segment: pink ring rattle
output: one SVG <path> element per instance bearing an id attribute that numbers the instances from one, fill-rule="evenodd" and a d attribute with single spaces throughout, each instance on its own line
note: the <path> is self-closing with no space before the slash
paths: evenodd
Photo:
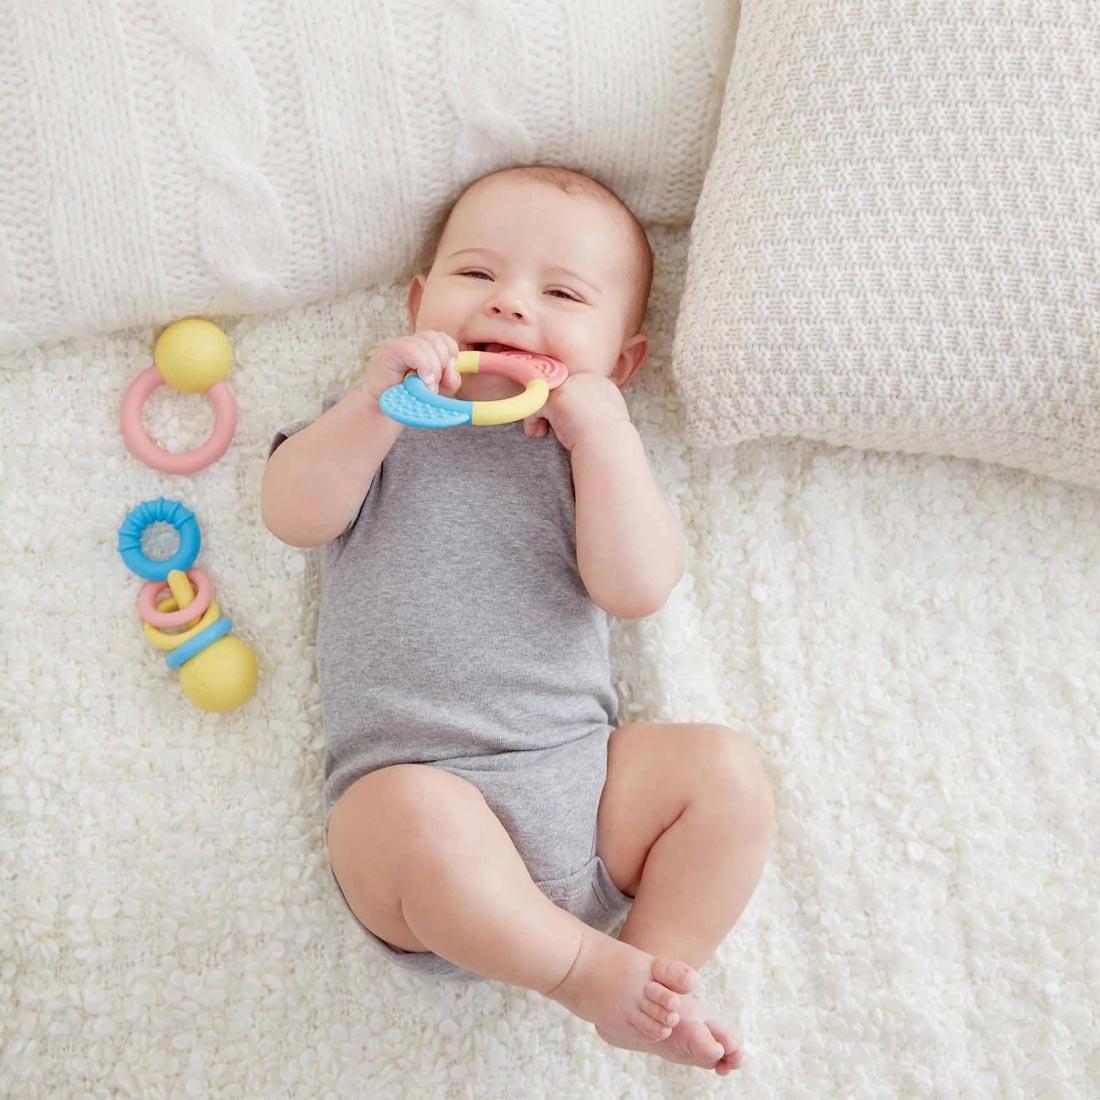
<path id="1" fill-rule="evenodd" d="M 171 593 L 171 585 L 160 581 L 151 581 L 143 585 L 139 595 L 138 608 L 141 618 L 150 625 L 161 629 L 187 625 L 200 617 L 208 609 L 212 596 L 212 585 L 206 571 L 197 567 L 186 570 L 186 576 L 196 590 L 194 597 L 190 603 L 174 612 L 160 612 L 156 606 L 165 593 Z"/>
<path id="2" fill-rule="evenodd" d="M 158 338 L 154 352 L 155 365 L 144 370 L 132 382 L 125 393 L 120 414 L 121 433 L 128 449 L 134 456 L 154 469 L 171 474 L 192 474 L 208 467 L 226 451 L 235 432 L 237 416 L 234 398 L 224 379 L 232 367 L 232 349 L 226 336 L 216 325 L 199 318 L 191 318 L 170 324 Z M 148 436 L 142 420 L 143 407 L 150 394 L 163 383 L 186 393 L 204 392 L 214 409 L 215 425 L 208 439 L 199 447 L 185 453 L 172 453 L 156 445 Z"/>

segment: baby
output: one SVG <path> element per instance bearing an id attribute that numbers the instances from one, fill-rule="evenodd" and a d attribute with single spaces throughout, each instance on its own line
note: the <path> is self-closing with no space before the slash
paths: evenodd
<path id="1" fill-rule="evenodd" d="M 369 357 L 358 385 L 326 399 L 321 416 L 287 426 L 275 438 L 263 478 L 262 515 L 272 534 L 292 546 L 321 548 L 322 598 L 316 648 L 326 735 L 324 803 L 327 853 L 335 882 L 370 943 L 398 965 L 443 978 L 498 980 L 538 991 L 590 1022 L 607 1042 L 727 1074 L 742 1063 L 739 1043 L 692 994 L 697 973 L 741 914 L 760 878 L 773 826 L 773 797 L 760 757 L 743 732 L 714 724 L 637 722 L 619 727 L 608 659 L 609 619 L 640 619 L 660 609 L 684 572 L 684 546 L 676 518 L 657 486 L 621 392 L 647 356 L 644 321 L 653 259 L 644 230 L 616 195 L 586 175 L 559 168 L 528 166 L 494 171 L 461 194 L 407 294 L 411 334 L 387 341 Z M 521 387 L 497 375 L 456 373 L 457 352 L 516 348 L 560 359 L 571 372 L 536 415 L 502 426 L 409 430 L 379 411 L 381 393 L 413 370 L 436 393 L 481 401 L 513 396 Z"/>

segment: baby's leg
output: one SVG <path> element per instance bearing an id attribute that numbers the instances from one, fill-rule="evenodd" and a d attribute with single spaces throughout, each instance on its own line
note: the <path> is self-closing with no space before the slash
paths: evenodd
<path id="1" fill-rule="evenodd" d="M 636 1045 L 641 1038 L 656 1043 L 670 1035 L 681 993 L 688 993 L 698 977 L 688 965 L 648 954 L 591 928 L 553 902 L 536 886 L 506 830 L 475 787 L 462 778 L 431 766 L 408 764 L 384 768 L 364 776 L 347 790 L 333 811 L 328 830 L 328 852 L 333 871 L 354 913 L 367 928 L 391 944 L 410 950 L 429 950 L 475 973 L 543 993 L 595 1025 L 609 1042 Z"/>

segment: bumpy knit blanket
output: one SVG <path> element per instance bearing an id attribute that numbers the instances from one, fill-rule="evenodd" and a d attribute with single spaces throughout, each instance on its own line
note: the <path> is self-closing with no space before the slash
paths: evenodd
<path id="1" fill-rule="evenodd" d="M 660 614 L 613 625 L 613 663 L 624 719 L 740 723 L 756 738 L 776 790 L 779 833 L 750 908 L 701 974 L 701 997 L 744 1034 L 746 1062 L 734 1081 L 605 1045 L 588 1025 L 537 994 L 489 982 L 469 990 L 420 981 L 372 953 L 335 892 L 322 849 L 320 802 L 323 736 L 314 667 L 317 579 L 310 554 L 278 544 L 259 522 L 259 481 L 272 429 L 316 409 L 329 386 L 353 378 L 364 346 L 404 330 L 404 284 L 386 285 L 315 306 L 227 324 L 239 361 L 230 378 L 242 414 L 233 446 L 213 468 L 190 479 L 159 475 L 128 456 L 116 426 L 127 382 L 150 362 L 152 326 L 0 358 L 0 1006 L 0 1094 L 26 1100 L 68 1097 L 635 1097 L 879 1097 L 1086 1097 L 1095 1074 L 1097 855 L 1096 715 L 1100 710 L 1100 493 L 968 460 L 864 453 L 811 442 L 766 442 L 713 451 L 688 449 L 667 362 L 687 255 L 685 233 L 658 231 L 652 359 L 626 393 L 656 474 L 685 525 L 689 571 Z M 136 579 L 118 559 L 114 533 L 129 507 L 157 494 L 181 499 L 198 514 L 216 597 L 261 659 L 260 690 L 247 706 L 225 717 L 196 712 L 139 628 Z M 153 436 L 174 449 L 196 443 L 211 422 L 203 401 L 158 390 L 147 406 Z"/>

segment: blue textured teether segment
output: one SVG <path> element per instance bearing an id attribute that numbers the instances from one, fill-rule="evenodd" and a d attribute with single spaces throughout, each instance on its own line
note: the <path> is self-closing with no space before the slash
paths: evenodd
<path id="1" fill-rule="evenodd" d="M 393 419 L 408 426 L 419 428 L 448 428 L 471 423 L 473 402 L 446 397 L 430 390 L 416 374 L 410 374 L 399 384 L 392 386 L 383 392 L 379 404 L 383 412 Z"/>

